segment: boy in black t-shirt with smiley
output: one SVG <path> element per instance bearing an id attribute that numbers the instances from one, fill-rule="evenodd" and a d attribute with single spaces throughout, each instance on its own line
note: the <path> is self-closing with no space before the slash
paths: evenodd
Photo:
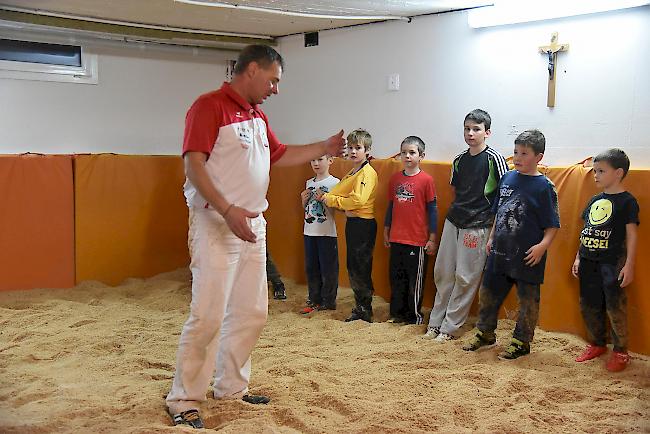
<path id="1" fill-rule="evenodd" d="M 624 370 L 630 359 L 627 353 L 627 300 L 624 288 L 633 281 L 636 247 L 639 206 L 634 196 L 625 190 L 622 181 L 628 171 L 630 163 L 626 154 L 621 149 L 610 149 L 594 157 L 594 170 L 595 182 L 604 191 L 590 200 L 582 215 L 585 224 L 580 236 L 580 246 L 572 270 L 573 275 L 580 278 L 580 306 L 587 328 L 589 344 L 576 361 L 582 362 L 596 358 L 606 352 L 606 315 L 610 318 L 613 346 L 613 352 L 606 365 L 607 369 L 612 372 Z"/>

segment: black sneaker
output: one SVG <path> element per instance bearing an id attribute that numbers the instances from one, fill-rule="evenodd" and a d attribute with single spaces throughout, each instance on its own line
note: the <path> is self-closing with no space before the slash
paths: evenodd
<path id="1" fill-rule="evenodd" d="M 371 314 L 366 311 L 362 308 L 361 307 L 357 307 L 352 310 L 352 311 L 351 315 L 346 319 L 345 318 L 345 322 L 350 322 L 358 320 L 362 320 L 370 323 L 372 322 L 372 318 Z"/>
<path id="2" fill-rule="evenodd" d="M 202 420 L 197 409 L 192 409 L 176 414 L 171 414 L 168 408 L 168 412 L 173 421 L 174 425 L 187 425 L 193 428 L 200 429 L 205 428 Z"/>
<path id="3" fill-rule="evenodd" d="M 320 305 L 315 308 L 315 310 L 321 311 L 328 310 L 336 310 L 336 305 Z"/>
<path id="4" fill-rule="evenodd" d="M 494 332 L 485 332 L 478 330 L 477 331 L 473 338 L 467 344 L 462 347 L 463 350 L 468 351 L 476 351 L 480 349 L 485 349 L 493 347 L 496 343 L 496 337 Z"/>
<path id="5" fill-rule="evenodd" d="M 277 300 L 286 300 L 287 298 L 285 288 L 283 282 L 279 281 L 281 282 L 273 283 L 272 284 L 274 293 L 273 298 Z"/>
<path id="6" fill-rule="evenodd" d="M 242 398 L 243 401 L 252 404 L 267 404 L 270 402 L 270 398 L 266 396 L 260 395 L 245 394 Z"/>
<path id="7" fill-rule="evenodd" d="M 356 310 L 357 309 L 353 309 L 350 316 L 344 320 L 346 321 L 344 322 L 350 322 L 354 321 L 362 319 L 361 318 L 361 317 Z"/>
<path id="8" fill-rule="evenodd" d="M 501 353 L 498 355 L 498 359 L 513 360 L 530 353 L 530 343 L 521 341 L 513 337 L 510 345 Z"/>

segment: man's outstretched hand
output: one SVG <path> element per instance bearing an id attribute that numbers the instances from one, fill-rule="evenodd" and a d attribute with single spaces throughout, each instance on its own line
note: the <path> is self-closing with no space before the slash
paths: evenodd
<path id="1" fill-rule="evenodd" d="M 325 144 L 326 142 L 326 150 L 327 154 L 334 157 L 342 155 L 344 150 L 345 144 L 344 131 L 340 130 L 339 132 L 326 139 Z"/>

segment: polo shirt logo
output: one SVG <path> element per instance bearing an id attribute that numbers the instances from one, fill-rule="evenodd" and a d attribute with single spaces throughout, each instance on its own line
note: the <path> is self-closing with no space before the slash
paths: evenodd
<path id="1" fill-rule="evenodd" d="M 238 130 L 238 134 L 241 146 L 245 149 L 247 149 L 251 146 L 253 145 L 253 132 L 248 128 L 242 125 Z"/>

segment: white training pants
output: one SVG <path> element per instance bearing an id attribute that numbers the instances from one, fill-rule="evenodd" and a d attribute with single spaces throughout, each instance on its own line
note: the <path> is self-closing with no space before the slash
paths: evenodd
<path id="1" fill-rule="evenodd" d="M 189 231 L 192 279 L 192 298 L 189 317 L 183 327 L 177 353 L 176 370 L 171 390 L 166 399 L 170 411 L 174 414 L 198 407 L 199 402 L 205 401 L 210 379 L 214 375 L 213 391 L 216 398 L 239 398 L 247 392 L 251 369 L 250 356 L 266 322 L 268 307 L 266 276 L 266 222 L 262 214 L 248 222 L 257 239 L 255 243 L 248 243 L 235 236 L 230 230 L 222 217 L 212 209 L 191 209 Z"/>
<path id="2" fill-rule="evenodd" d="M 459 229 L 446 218 L 434 268 L 434 279 L 437 291 L 434 304 L 429 321 L 429 328 L 439 328 L 441 333 L 457 336 L 458 330 L 464 325 L 480 282 L 481 277 L 487 257 L 486 248 L 487 239 L 491 228 Z"/>

